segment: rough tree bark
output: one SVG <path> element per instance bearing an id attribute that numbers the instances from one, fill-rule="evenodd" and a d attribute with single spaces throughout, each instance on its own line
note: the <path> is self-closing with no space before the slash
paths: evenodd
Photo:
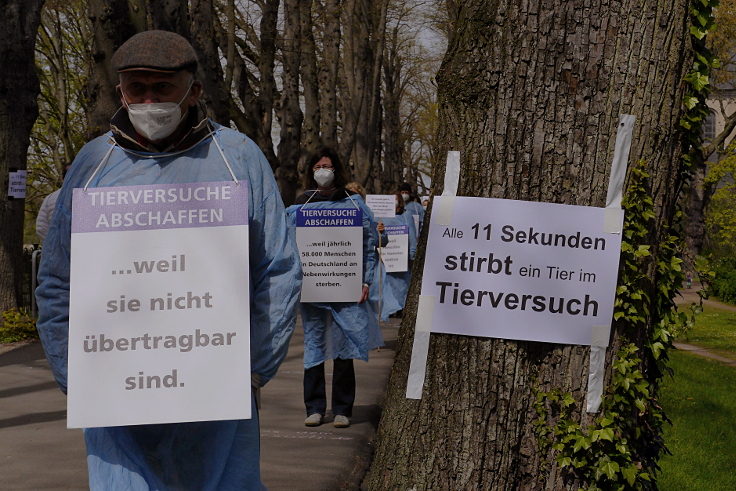
<path id="1" fill-rule="evenodd" d="M 546 0 L 542 2 L 510 2 L 506 0 L 461 0 L 450 14 L 454 27 L 438 81 L 440 109 L 439 154 L 458 149 L 461 153 L 460 195 L 539 201 L 604 207 L 619 114 L 637 115 L 630 161 L 646 160 L 657 214 L 654 238 L 669 218 L 676 195 L 677 169 L 681 151 L 677 130 L 681 107 L 682 79 L 692 62 L 689 46 L 689 2 L 682 0 L 648 2 L 641 0 Z M 557 388 L 573 394 L 578 407 L 584 407 L 590 351 L 587 347 L 432 334 L 423 399 L 417 401 L 404 398 L 424 256 L 425 230 L 421 241 L 381 423 L 374 462 L 366 481 L 369 490 L 410 489 L 574 490 L 581 486 L 571 475 L 563 475 L 551 454 L 540 457 L 534 429 L 533 385 L 545 391 Z M 433 195 L 441 194 L 445 168 L 438 165 L 433 174 Z M 615 330 L 607 353 L 608 383 L 612 356 L 619 337 Z M 579 413 L 574 416 L 586 427 L 593 415 Z"/>
<path id="2" fill-rule="evenodd" d="M 339 69 L 342 73 L 340 107 L 343 122 L 339 152 L 341 160 L 346 164 L 352 160 L 352 179 L 366 185 L 370 176 L 371 168 L 376 152 L 377 133 L 380 117 L 380 105 L 381 71 L 385 41 L 386 20 L 388 1 L 382 0 L 372 3 L 368 0 L 346 0 L 343 4 L 342 16 L 343 36 L 342 64 Z M 366 190 L 373 191 L 369 185 Z"/>
<path id="3" fill-rule="evenodd" d="M 10 169 L 23 170 L 27 168 L 27 153 L 31 131 L 38 114 L 37 97 L 41 89 L 36 73 L 34 51 L 37 33 L 40 23 L 43 0 L 1 0 L 0 9 L 3 13 L 3 28 L 0 34 L 0 64 L 3 68 L 0 77 L 0 306 L 0 312 L 12 308 L 18 307 L 21 301 L 21 292 L 23 273 L 22 260 L 24 213 L 25 199 L 8 200 L 8 181 Z"/>
<path id="4" fill-rule="evenodd" d="M 93 36 L 92 51 L 93 63 L 89 71 L 89 81 L 87 87 L 88 109 L 88 128 L 87 141 L 110 130 L 109 122 L 111 117 L 120 106 L 120 99 L 114 91 L 119 82 L 118 75 L 111 65 L 111 59 L 116 49 L 134 34 L 147 28 L 145 4 L 142 0 L 138 2 L 132 2 L 125 0 L 88 0 L 89 16 L 92 24 Z"/>
<path id="5" fill-rule="evenodd" d="M 299 0 L 284 0 L 284 13 L 282 90 L 277 113 L 280 126 L 280 140 L 278 146 L 279 167 L 276 171 L 276 177 L 279 184 L 282 200 L 287 204 L 292 204 L 296 197 L 296 192 L 299 187 L 298 166 L 301 156 L 301 147 L 303 114 L 300 106 L 299 95 L 299 74 L 301 61 L 300 50 L 300 32 L 301 28 Z"/>
<path id="6" fill-rule="evenodd" d="M 338 104 L 337 99 L 337 89 L 339 58 L 341 40 L 340 15 L 342 5 L 340 0 L 326 0 L 324 6 L 324 13 L 322 45 L 323 49 L 323 61 L 319 66 L 320 110 L 322 143 L 337 148 L 338 144 L 337 133 L 338 124 L 337 111 Z"/>

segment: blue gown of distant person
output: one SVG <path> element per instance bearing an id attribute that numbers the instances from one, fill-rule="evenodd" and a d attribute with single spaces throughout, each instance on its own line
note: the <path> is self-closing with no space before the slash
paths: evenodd
<path id="1" fill-rule="evenodd" d="M 409 214 L 418 216 L 418 228 L 415 228 L 416 235 L 418 236 L 423 224 L 424 219 L 425 211 L 421 204 L 414 201 L 405 202 L 405 213 L 408 212 Z"/>
<path id="2" fill-rule="evenodd" d="M 381 265 L 381 275 L 383 279 L 381 302 L 381 320 L 385 322 L 388 321 L 390 315 L 404 309 L 409 286 L 411 279 L 411 267 L 409 266 L 407 271 L 403 272 L 395 272 L 387 273 L 384 266 Z M 381 218 L 386 227 L 402 225 L 408 226 L 409 234 L 408 242 L 409 252 L 409 259 L 413 261 L 416 251 L 417 239 L 414 220 L 411 214 L 405 212 L 392 218 Z M 371 303 L 377 305 L 379 296 L 378 281 L 374 281 L 371 287 L 370 293 Z M 378 276 L 378 270 L 375 275 Z"/>
<path id="3" fill-rule="evenodd" d="M 301 303 L 301 310 L 305 339 L 304 366 L 305 370 L 323 363 L 329 359 L 357 359 L 368 362 L 369 351 L 384 345 L 377 317 L 368 300 L 360 304 L 356 302 Z M 336 201 L 309 202 L 303 205 L 293 205 L 287 208 L 287 215 L 290 226 L 296 229 L 296 211 L 302 207 L 310 209 L 360 208 L 362 212 L 363 232 L 363 283 L 372 284 L 377 262 L 376 248 L 378 237 L 372 213 L 358 194 Z"/>
<path id="4" fill-rule="evenodd" d="M 91 490 L 261 490 L 258 411 L 252 402 L 252 419 L 100 428 L 85 429 Z M 91 181 L 90 187 L 100 187 L 233 180 L 211 134 L 207 134 L 197 143 L 175 156 L 139 152 L 135 154 L 117 145 L 113 149 L 109 133 L 97 138 L 82 148 L 71 167 L 57 202 L 45 244 L 37 292 L 39 311 L 38 328 L 47 357 L 59 385 L 66 394 L 67 379 L 68 306 L 70 285 L 71 189 L 83 187 L 108 152 L 108 159 Z M 241 375 L 263 385 L 273 377 L 286 355 L 290 338 L 294 328 L 301 281 L 301 266 L 293 238 L 287 229 L 283 204 L 269 164 L 256 144 L 242 134 L 209 122 L 237 178 L 249 186 L 250 321 L 251 372 Z M 73 258 L 85 261 L 95 258 Z M 212 254 L 227 254 L 224 250 Z"/>

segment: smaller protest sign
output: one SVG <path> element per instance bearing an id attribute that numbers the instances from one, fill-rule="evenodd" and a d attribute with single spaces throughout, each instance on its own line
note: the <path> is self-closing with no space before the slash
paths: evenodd
<path id="1" fill-rule="evenodd" d="M 362 293 L 362 266 L 363 262 L 362 223 L 362 211 L 357 208 L 310 208 L 305 206 L 296 211 L 296 237 L 302 265 L 303 277 L 301 301 L 306 303 L 319 302 L 358 302 Z"/>
<path id="2" fill-rule="evenodd" d="M 391 226 L 386 226 L 386 233 L 389 239 L 389 243 L 382 251 L 382 259 L 387 272 L 404 272 L 408 270 L 409 250 L 409 229 L 407 225 L 393 225 Z"/>
<path id="3" fill-rule="evenodd" d="M 8 199 L 24 199 L 26 195 L 26 188 L 27 170 L 20 170 L 12 171 L 12 169 L 9 173 Z"/>
<path id="4" fill-rule="evenodd" d="M 396 195 L 380 195 L 370 194 L 366 196 L 366 204 L 371 210 L 375 217 L 390 218 L 395 216 L 396 204 Z"/>

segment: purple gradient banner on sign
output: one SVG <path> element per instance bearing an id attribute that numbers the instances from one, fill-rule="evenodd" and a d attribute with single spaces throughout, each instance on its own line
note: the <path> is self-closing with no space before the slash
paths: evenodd
<path id="1" fill-rule="evenodd" d="M 81 188 L 73 189 L 72 233 L 84 233 L 118 231 L 131 231 L 248 225 L 248 190 L 247 181 L 241 181 L 239 185 L 229 181 L 223 182 L 208 182 L 142 185 L 98 188 L 89 188 L 86 192 Z"/>
<path id="2" fill-rule="evenodd" d="M 362 227 L 362 210 L 355 208 L 302 208 L 296 211 L 296 223 L 297 227 L 334 227 L 351 226 Z"/>
<path id="3" fill-rule="evenodd" d="M 385 226 L 385 230 L 387 235 L 398 235 L 409 234 L 409 230 L 408 226 L 404 225 L 395 225 L 393 226 Z"/>

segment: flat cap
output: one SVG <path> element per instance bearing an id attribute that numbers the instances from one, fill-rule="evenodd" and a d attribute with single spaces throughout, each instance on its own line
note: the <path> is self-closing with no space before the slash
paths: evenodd
<path id="1" fill-rule="evenodd" d="M 120 72 L 136 70 L 143 70 L 167 73 L 174 73 L 184 69 L 195 73 L 198 62 L 196 54 L 191 44 L 183 37 L 173 32 L 157 30 L 139 32 L 127 40 L 113 55 L 112 64 L 116 71 Z"/>

